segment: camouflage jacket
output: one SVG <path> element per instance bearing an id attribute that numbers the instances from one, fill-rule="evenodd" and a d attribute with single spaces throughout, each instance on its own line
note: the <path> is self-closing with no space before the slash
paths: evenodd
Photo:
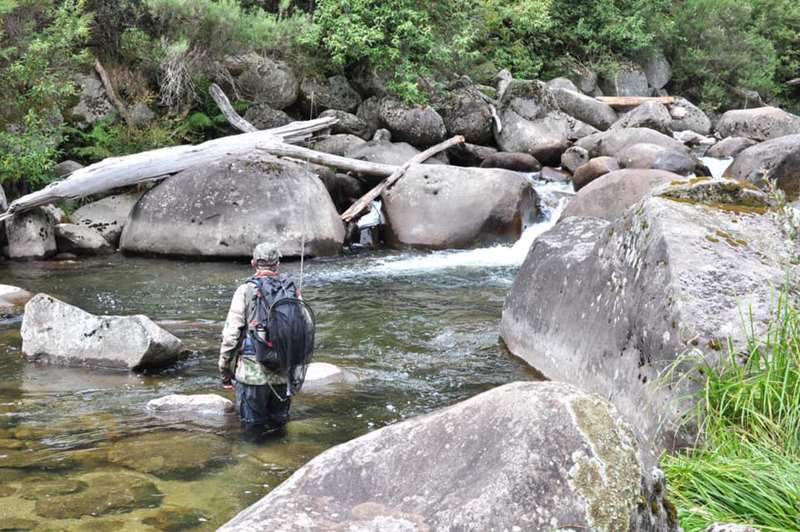
<path id="1" fill-rule="evenodd" d="M 269 371 L 252 356 L 244 355 L 239 352 L 240 344 L 246 333 L 249 317 L 253 315 L 256 302 L 256 289 L 251 283 L 243 283 L 234 294 L 223 330 L 218 367 L 221 372 L 226 369 L 233 370 L 235 380 L 241 383 L 250 385 L 279 384 L 284 382 L 282 377 Z M 235 363 L 236 368 L 231 367 Z"/>

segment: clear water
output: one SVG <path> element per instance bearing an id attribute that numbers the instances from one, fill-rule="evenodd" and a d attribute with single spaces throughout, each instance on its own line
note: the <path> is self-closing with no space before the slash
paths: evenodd
<path id="1" fill-rule="evenodd" d="M 142 375 L 38 366 L 25 362 L 20 350 L 19 319 L 0 321 L 0 525 L 41 530 L 212 530 L 264 495 L 303 464 L 325 449 L 386 425 L 448 405 L 507 382 L 539 378 L 534 372 L 504 349 L 496 332 L 503 300 L 532 239 L 554 223 L 568 189 L 537 184 L 544 192 L 547 219 L 529 229 L 518 245 L 456 252 L 416 253 L 377 253 L 306 262 L 304 293 L 318 317 L 316 360 L 340 365 L 359 380 L 306 391 L 295 399 L 286 433 L 266 441 L 252 442 L 233 420 L 221 425 L 152 417 L 144 408 L 148 400 L 172 393 L 216 393 L 232 396 L 219 385 L 216 363 L 219 335 L 233 289 L 250 274 L 246 264 L 181 262 L 115 256 L 78 262 L 0 263 L 0 282 L 50 294 L 94 313 L 147 315 L 181 338 L 194 354 L 177 366 L 160 374 Z M 283 270 L 296 273 L 297 264 L 285 264 Z"/>

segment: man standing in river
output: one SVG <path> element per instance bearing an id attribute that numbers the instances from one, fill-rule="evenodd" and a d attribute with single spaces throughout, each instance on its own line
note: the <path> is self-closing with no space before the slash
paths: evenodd
<path id="1" fill-rule="evenodd" d="M 262 430 L 273 430 L 283 427 L 289 420 L 290 399 L 285 381 L 274 368 L 270 369 L 256 359 L 255 335 L 265 333 L 257 322 L 256 317 L 262 284 L 269 286 L 277 286 L 282 290 L 289 290 L 292 296 L 299 297 L 299 292 L 292 281 L 278 273 L 281 255 L 273 244 L 266 242 L 257 245 L 254 250 L 251 265 L 255 271 L 254 275 L 238 288 L 234 294 L 223 331 L 218 366 L 222 376 L 223 383 L 226 387 L 235 386 L 236 411 L 244 425 L 249 429 Z"/>

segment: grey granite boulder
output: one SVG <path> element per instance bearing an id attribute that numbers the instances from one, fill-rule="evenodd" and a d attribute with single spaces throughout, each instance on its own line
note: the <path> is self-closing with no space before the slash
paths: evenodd
<path id="1" fill-rule="evenodd" d="M 15 286 L 0 284 L 0 315 L 21 307 L 27 303 L 34 295 L 29 292 L 21 288 Z"/>
<path id="2" fill-rule="evenodd" d="M 638 143 L 627 147 L 617 154 L 617 158 L 622 168 L 639 169 L 650 169 L 663 170 L 684 176 L 693 173 L 698 163 L 691 155 L 682 150 L 676 150 L 658 145 L 646 143 Z"/>
<path id="3" fill-rule="evenodd" d="M 720 158 L 736 157 L 741 152 L 757 143 L 756 141 L 743 137 L 726 137 L 712 146 L 706 151 L 705 156 L 709 157 Z"/>
<path id="4" fill-rule="evenodd" d="M 310 147 L 315 150 L 336 155 L 343 156 L 350 152 L 354 151 L 358 147 L 367 144 L 365 140 L 358 136 L 350 134 L 335 134 L 327 136 L 317 137 L 311 140 Z"/>
<path id="5" fill-rule="evenodd" d="M 54 230 L 59 253 L 69 253 L 80 256 L 87 256 L 108 254 L 113 253 L 114 249 L 99 231 L 89 227 L 73 224 L 56 224 Z"/>
<path id="6" fill-rule="evenodd" d="M 331 109 L 354 113 L 361 102 L 361 98 L 345 77 L 340 75 L 335 75 L 323 80 L 312 77 L 305 77 L 300 85 L 299 104 L 304 113 L 304 117 L 309 118 L 317 115 L 321 112 Z"/>
<path id="7" fill-rule="evenodd" d="M 528 173 L 541 171 L 542 165 L 532 155 L 525 153 L 496 152 L 490 155 L 483 160 L 480 165 L 481 168 L 499 168 Z"/>
<path id="8" fill-rule="evenodd" d="M 72 214 L 71 219 L 77 225 L 96 230 L 115 248 L 119 242 L 123 228 L 133 208 L 142 196 L 142 192 L 128 192 L 130 193 L 111 195 L 81 207 Z"/>
<path id="9" fill-rule="evenodd" d="M 800 117 L 775 107 L 761 107 L 752 109 L 732 110 L 723 114 L 716 126 L 717 133 L 723 137 L 732 136 L 746 137 L 758 141 L 763 141 L 789 135 L 800 134 Z"/>
<path id="10" fill-rule="evenodd" d="M 57 223 L 52 212 L 44 207 L 37 207 L 28 211 L 16 214 L 5 221 L 8 246 L 8 254 L 10 258 L 23 259 L 44 259 L 55 255 L 57 251 L 56 241 L 53 226 Z"/>
<path id="11" fill-rule="evenodd" d="M 553 93 L 558 103 L 559 108 L 565 113 L 600 130 L 606 130 L 618 120 L 618 114 L 608 105 L 599 101 L 592 97 L 584 95 L 578 92 L 565 89 L 554 89 Z"/>
<path id="12" fill-rule="evenodd" d="M 606 174 L 621 169 L 616 158 L 605 156 L 601 156 L 593 158 L 580 166 L 575 171 L 572 180 L 576 191 L 584 187 L 596 179 Z"/>
<path id="13" fill-rule="evenodd" d="M 608 156 L 615 156 L 628 147 L 640 143 L 654 144 L 689 154 L 689 150 L 680 142 L 671 137 L 648 128 L 623 128 L 621 129 L 614 129 L 588 136 L 577 141 L 576 145 L 586 149 L 592 157 L 603 155 Z"/>
<path id="14" fill-rule="evenodd" d="M 464 136 L 467 142 L 481 145 L 490 143 L 492 139 L 492 113 L 489 105 L 474 86 L 451 91 L 437 107 L 446 127 L 448 136 L 460 135 Z"/>
<path id="15" fill-rule="evenodd" d="M 192 258 L 215 257 L 250 257 L 255 245 L 266 240 L 274 241 L 284 257 L 300 256 L 302 245 L 307 256 L 324 256 L 340 254 L 344 236 L 344 228 L 331 199 L 322 182 L 304 165 L 261 154 L 252 154 L 247 156 L 229 157 L 213 163 L 187 169 L 165 180 L 150 190 L 139 200 L 123 230 L 119 247 L 126 253 L 155 255 L 187 256 Z"/>
<path id="16" fill-rule="evenodd" d="M 388 97 L 381 99 L 380 110 L 380 118 L 382 125 L 392 133 L 392 138 L 396 141 L 409 143 L 417 147 L 425 148 L 443 141 L 447 132 L 443 119 L 432 107 L 428 106 L 423 107 L 406 105 L 398 100 Z"/>
<path id="17" fill-rule="evenodd" d="M 797 282 L 798 267 L 791 264 L 798 244 L 790 242 L 780 219 L 767 210 L 766 196 L 732 181 L 682 181 L 644 197 L 615 221 L 581 217 L 562 219 L 555 228 L 535 241 L 514 282 L 504 307 L 500 330 L 508 349 L 554 380 L 565 380 L 586 391 L 609 397 L 654 453 L 693 442 L 692 427 L 681 424 L 680 416 L 691 404 L 696 362 L 681 355 L 705 356 L 708 361 L 717 361 L 729 337 L 736 349 L 741 348 L 750 325 L 742 316 L 751 316 L 755 335 L 763 333 L 775 301 L 775 287 Z M 660 380 L 662 372 L 672 366 L 673 372 L 668 380 Z"/>
<path id="18" fill-rule="evenodd" d="M 319 117 L 326 117 L 330 116 L 336 118 L 337 122 L 331 128 L 331 133 L 336 134 L 348 134 L 357 136 L 366 140 L 369 128 L 366 122 L 354 114 L 340 110 L 330 109 L 320 113 Z"/>
<path id="19" fill-rule="evenodd" d="M 583 164 L 589 161 L 590 158 L 587 150 L 578 146 L 574 146 L 567 149 L 561 156 L 561 167 L 573 174 L 577 168 Z"/>
<path id="20" fill-rule="evenodd" d="M 701 135 L 708 135 L 711 131 L 711 121 L 707 115 L 699 108 L 684 98 L 677 98 L 675 102 L 669 108 L 670 114 L 672 118 L 671 127 L 672 131 L 681 131 L 688 130 L 693 131 Z"/>
<path id="21" fill-rule="evenodd" d="M 665 56 L 663 51 L 659 49 L 647 54 L 642 63 L 646 78 L 649 85 L 654 89 L 663 89 L 670 81 L 672 74 L 672 69 L 670 64 Z"/>
<path id="22" fill-rule="evenodd" d="M 160 368 L 176 362 L 185 352 L 181 341 L 143 315 L 125 316 L 97 316 L 45 294 L 38 294 L 26 304 L 21 331 L 23 352 L 29 361 L 69 366 L 82 366 L 115 369 L 139 370 Z"/>
<path id="23" fill-rule="evenodd" d="M 277 110 L 285 109 L 295 103 L 299 94 L 299 82 L 293 70 L 288 64 L 255 53 L 251 53 L 235 58 L 228 59 L 228 68 L 236 72 L 241 72 L 235 80 L 243 98 L 258 104 L 266 104 Z"/>
<path id="24" fill-rule="evenodd" d="M 632 65 L 623 66 L 613 72 L 608 72 L 603 74 L 600 79 L 600 86 L 604 93 L 609 96 L 650 96 L 651 90 L 645 73 L 637 67 Z"/>
<path id="25" fill-rule="evenodd" d="M 88 127 L 103 119 L 113 116 L 116 112 L 114 107 L 107 97 L 105 89 L 100 79 L 95 75 L 76 74 L 74 79 L 80 90 L 78 103 L 70 111 L 72 120 L 80 127 Z"/>
<path id="26" fill-rule="evenodd" d="M 618 121 L 611 125 L 611 129 L 630 128 L 649 128 L 668 135 L 672 135 L 672 130 L 671 125 L 672 119 L 669 112 L 665 106 L 657 102 L 649 101 L 641 104 L 622 116 Z"/>
<path id="27" fill-rule="evenodd" d="M 274 109 L 269 104 L 263 103 L 250 106 L 245 113 L 244 118 L 255 127 L 260 130 L 275 128 L 288 124 L 292 122 L 292 118 L 283 111 Z"/>
<path id="28" fill-rule="evenodd" d="M 738 154 L 726 172 L 727 175 L 735 179 L 746 180 L 760 186 L 765 186 L 775 170 L 791 153 L 796 152 L 800 144 L 800 133 L 777 138 L 762 142 L 745 149 Z"/>
<path id="29" fill-rule="evenodd" d="M 400 248 L 413 247 L 432 249 L 465 248 L 481 243 L 500 241 L 512 242 L 518 239 L 528 218 L 536 214 L 538 201 L 537 195 L 526 178 L 519 173 L 501 169 L 465 168 L 437 165 L 417 165 L 411 167 L 397 184 L 383 195 L 387 225 L 386 238 L 389 245 Z"/>
<path id="30" fill-rule="evenodd" d="M 261 530 L 305 531 L 309 530 L 422 532 L 427 531 L 547 530 L 642 531 L 658 530 L 669 532 L 678 530 L 666 501 L 663 474 L 651 474 L 640 460 L 634 434 L 609 403 L 597 396 L 584 394 L 568 384 L 519 382 L 497 388 L 450 407 L 383 428 L 333 448 L 314 458 L 261 500 L 250 506 L 220 528 L 221 532 Z"/>

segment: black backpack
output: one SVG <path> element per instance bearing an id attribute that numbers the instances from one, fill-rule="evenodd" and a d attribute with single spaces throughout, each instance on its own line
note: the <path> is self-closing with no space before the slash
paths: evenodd
<path id="1" fill-rule="evenodd" d="M 287 382 L 287 395 L 292 395 L 301 390 L 307 369 L 313 355 L 315 336 L 315 317 L 311 308 L 297 296 L 297 289 L 294 282 L 281 276 L 252 277 L 248 282 L 254 286 L 256 291 L 256 302 L 247 329 L 254 351 L 255 358 L 269 370 L 283 376 Z"/>

